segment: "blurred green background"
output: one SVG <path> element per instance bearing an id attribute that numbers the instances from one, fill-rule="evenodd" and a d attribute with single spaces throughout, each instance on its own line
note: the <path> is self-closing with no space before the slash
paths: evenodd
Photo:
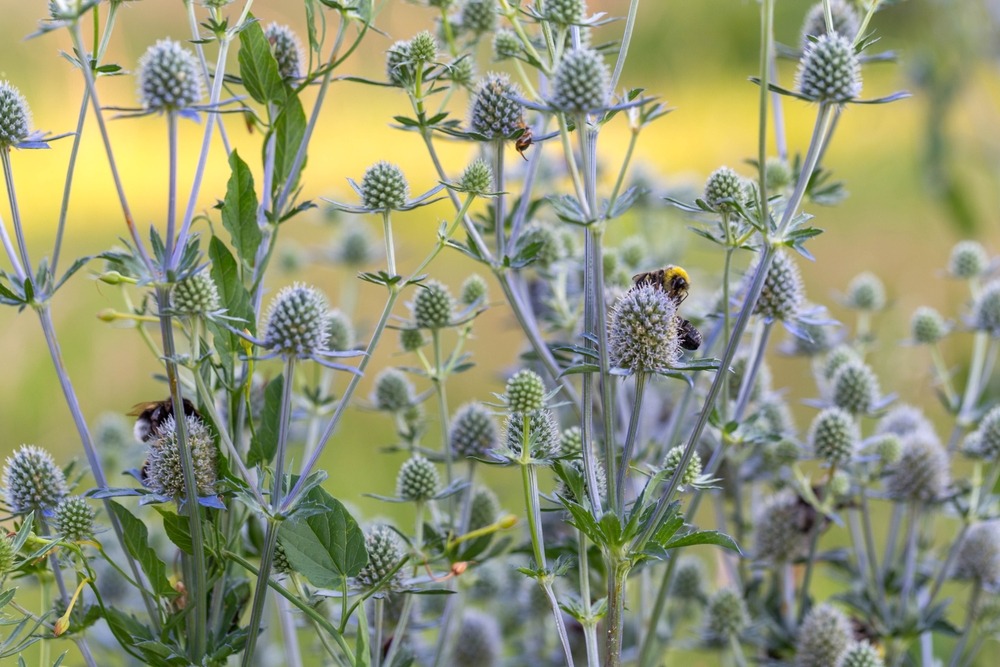
<path id="1" fill-rule="evenodd" d="M 845 317 L 834 298 L 859 271 L 872 270 L 887 283 L 893 307 L 878 318 L 878 352 L 871 358 L 886 391 L 928 406 L 932 417 L 943 417 L 929 389 L 929 361 L 923 350 L 899 345 L 914 307 L 924 304 L 957 314 L 965 294 L 941 274 L 953 242 L 975 236 L 994 252 L 1000 245 L 1000 134 L 997 3 L 938 0 L 917 0 L 888 6 L 871 24 L 881 39 L 873 50 L 895 50 L 900 62 L 866 66 L 864 98 L 908 88 L 915 96 L 887 106 L 853 106 L 845 112 L 824 164 L 846 183 L 851 196 L 838 208 L 807 207 L 825 233 L 809 245 L 817 261 L 801 263 L 810 299 Z M 746 160 L 756 156 L 758 88 L 747 80 L 758 69 L 758 3 L 735 0 L 671 2 L 644 1 L 623 85 L 644 88 L 676 109 L 642 134 L 636 166 L 659 189 L 698 188 L 711 170 L 726 163 L 750 175 Z M 101 322 L 94 315 L 104 308 L 123 308 L 119 289 L 93 280 L 94 262 L 55 297 L 54 310 L 70 376 L 91 421 L 105 411 L 124 413 L 135 403 L 164 397 L 166 391 L 153 377 L 160 367 L 134 331 Z M 436 183 L 419 137 L 388 128 L 392 116 L 410 111 L 401 91 L 338 81 L 332 88 L 308 157 L 303 196 L 355 200 L 346 182 L 381 158 L 400 164 L 417 194 Z M 6 382 L 0 383 L 1 454 L 28 442 L 50 448 L 62 462 L 81 453 L 35 318 L 28 313 L 0 309 L 0 347 Z M 27 41 L 46 5 L 5 0 L 0 28 L 0 75 L 19 87 L 32 105 L 35 127 L 57 133 L 73 130 L 83 87 L 78 72 L 58 55 L 70 45 L 64 30 Z M 373 455 L 395 438 L 389 419 L 363 408 L 370 384 L 365 380 L 358 401 L 326 451 L 327 489 L 371 515 L 402 512 L 361 496 L 362 492 L 391 493 L 399 458 Z M 98 253 L 126 232 L 92 117 L 88 119 L 74 188 L 65 257 Z M 111 136 L 137 224 L 161 226 L 166 210 L 166 125 L 160 117 L 112 121 Z M 48 151 L 19 151 L 13 157 L 16 187 L 34 259 L 50 254 L 70 142 L 62 139 Z M 469 349 L 480 366 L 454 379 L 449 389 L 453 407 L 470 397 L 489 400 L 521 350 L 521 338 L 507 310 L 500 304 L 481 319 Z M 107 60 L 132 71 L 141 53 L 158 37 L 190 38 L 182 3 L 147 0 L 126 4 Z M 410 3 L 388 0 L 375 23 L 389 36 L 371 34 L 342 72 L 382 79 L 385 48 L 432 25 L 432 13 Z M 314 265 L 304 270 L 272 272 L 270 292 L 297 279 L 316 283 L 332 298 L 356 288 L 359 301 L 356 323 L 364 340 L 383 302 L 382 290 L 330 265 Z M 676 215 L 655 213 L 664 237 L 695 276 L 695 290 L 715 291 L 722 261 Z M 432 245 L 439 220 L 452 215 L 445 202 L 396 218 L 399 259 L 404 270 L 418 262 Z M 337 227 L 319 210 L 296 219 L 282 231 L 282 244 L 293 249 L 332 247 Z M 816 395 L 805 360 L 772 358 L 776 387 L 787 386 L 795 400 Z M 224 195 L 228 169 L 220 143 L 215 143 L 198 206 L 218 220 L 211 206 Z M 815 108 L 787 99 L 784 104 L 791 152 L 802 150 L 808 141 Z M 775 33 L 779 42 L 795 45 L 809 1 L 778 1 Z M 187 121 L 181 125 L 181 193 L 186 199 L 203 127 Z M 287 23 L 304 35 L 304 16 L 299 3 L 270 0 L 253 6 L 260 19 Z M 259 178 L 260 134 L 250 134 L 238 116 L 227 121 L 231 138 Z M 104 106 L 137 106 L 132 75 L 101 80 Z M 626 129 L 622 118 L 602 133 L 599 152 L 613 171 L 625 151 Z M 432 274 L 455 288 L 474 267 L 455 254 L 445 254 L 432 267 Z M 449 172 L 458 173 L 475 154 L 473 148 L 451 144 L 441 149 Z M 502 472 L 489 477 L 516 509 L 515 480 Z M 376 367 L 413 361 L 395 356 L 393 335 L 388 335 Z M 592 0 L 590 10 L 623 14 L 629 3 Z M 960 359 L 969 340 L 957 335 L 947 349 L 949 359 Z M 623 23 L 601 27 L 595 43 L 617 38 Z M 792 86 L 794 63 L 781 63 L 780 83 Z M 478 52 L 480 72 L 490 70 L 488 43 Z M 814 411 L 796 404 L 800 427 L 808 423 Z M 455 99 L 450 108 L 462 118 L 467 101 Z M 622 239 L 632 220 L 610 235 Z M 381 226 L 367 218 L 376 239 Z M 9 225 L 9 209 L 3 204 L 0 214 Z M 557 145 L 543 147 L 556 159 Z"/>

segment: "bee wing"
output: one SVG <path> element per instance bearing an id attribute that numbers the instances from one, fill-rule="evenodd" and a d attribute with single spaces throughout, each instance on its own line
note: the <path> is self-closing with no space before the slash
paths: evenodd
<path id="1" fill-rule="evenodd" d="M 147 402 L 141 402 L 134 405 L 130 411 L 125 414 L 128 416 L 133 416 L 137 417 L 148 411 L 152 411 L 163 402 L 157 401 L 149 401 Z"/>

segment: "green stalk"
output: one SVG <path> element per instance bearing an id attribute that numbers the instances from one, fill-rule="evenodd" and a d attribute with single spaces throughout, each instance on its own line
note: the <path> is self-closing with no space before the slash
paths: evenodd
<path id="1" fill-rule="evenodd" d="M 597 621 L 591 615 L 592 601 L 590 585 L 590 575 L 588 545 L 588 539 L 585 533 L 578 529 L 577 533 L 578 547 L 578 561 L 580 596 L 582 603 L 588 607 L 587 619 L 582 623 L 585 639 L 588 667 L 600 667 L 600 659 L 597 635 Z"/>
<path id="2" fill-rule="evenodd" d="M 498 193 L 495 199 L 495 225 L 496 247 L 496 257 L 503 258 L 506 254 L 506 210 L 506 196 L 504 192 L 504 143 L 502 139 L 493 142 L 494 154 L 494 163 L 493 167 L 495 184 L 494 191 Z"/>
<path id="3" fill-rule="evenodd" d="M 815 562 L 819 540 L 823 524 L 823 517 L 819 516 L 811 530 L 808 555 L 800 591 L 798 606 L 797 622 L 801 624 L 806 614 L 811 581 L 815 566 Z M 828 485 L 836 473 L 836 465 L 830 465 L 826 479 Z M 825 494 L 822 489 L 817 494 L 817 500 L 822 507 Z"/>
<path id="4" fill-rule="evenodd" d="M 446 475 L 447 485 L 451 484 L 454 478 L 453 467 L 453 455 L 449 442 L 449 415 L 445 384 L 447 373 L 442 364 L 442 350 L 440 332 L 439 328 L 431 330 L 434 359 L 433 385 L 437 399 L 442 442 L 442 453 L 446 467 Z M 454 526 L 455 514 L 455 508 L 454 495 L 448 501 L 450 522 Z"/>
<path id="5" fill-rule="evenodd" d="M 9 147 L 2 147 L 0 151 L 0 160 L 2 164 L 6 189 L 11 210 L 12 222 L 19 254 L 24 270 L 29 277 L 33 276 L 32 266 L 28 254 L 26 241 L 24 235 L 19 207 L 14 186 Z"/>
<path id="6" fill-rule="evenodd" d="M 615 504 L 615 508 L 620 517 L 624 510 L 624 489 L 628 470 L 633 453 L 639 425 L 639 421 L 645 388 L 647 372 L 641 371 L 635 374 L 635 394 L 625 442 L 620 465 L 617 472 Z"/>
<path id="7" fill-rule="evenodd" d="M 291 402 L 294 384 L 295 356 L 287 355 L 285 360 L 278 434 L 274 467 L 274 476 L 271 495 L 271 514 L 268 519 L 261 559 L 261 563 L 254 595 L 249 626 L 250 631 L 242 661 L 243 667 L 252 666 L 257 640 L 261 627 L 264 603 L 266 599 L 267 587 L 276 547 L 279 522 L 277 515 L 280 511 L 284 484 L 284 469 L 292 407 Z"/>
<path id="8" fill-rule="evenodd" d="M 962 632 L 960 640 L 956 645 L 949 661 L 949 667 L 957 667 L 962 656 L 976 621 L 980 599 L 982 591 L 982 580 L 976 579 L 973 584 L 973 590 L 968 603 L 965 623 Z"/>
<path id="9" fill-rule="evenodd" d="M 173 253 L 175 237 L 177 186 L 177 112 L 170 109 L 167 113 L 168 143 L 168 196 L 167 201 L 168 205 L 166 225 L 165 252 L 164 266 L 162 267 L 163 273 L 169 277 L 171 270 L 171 257 Z"/>
<path id="10" fill-rule="evenodd" d="M 194 577 L 193 589 L 196 593 L 193 597 L 191 617 L 193 618 L 192 631 L 188 646 L 189 658 L 199 664 L 206 652 L 207 608 L 205 594 L 208 590 L 205 552 L 197 485 L 192 455 L 187 437 L 187 426 L 180 383 L 170 304 L 169 288 L 159 286 L 156 291 L 165 368 L 173 406 L 175 425 L 175 435 L 181 467 L 184 475 L 185 499 L 184 507 L 186 511 L 192 542 L 191 564 Z"/>
<path id="11" fill-rule="evenodd" d="M 626 20 L 626 23 L 615 67 L 611 79 L 610 90 L 613 91 L 617 87 L 628 53 L 635 25 L 638 10 L 639 0 L 631 0 Z"/>
<path id="12" fill-rule="evenodd" d="M 608 608 L 605 654 L 605 667 L 620 667 L 624 626 L 624 614 L 628 575 L 631 568 L 630 564 L 623 558 L 612 558 L 612 571 L 609 575 Z"/>
<path id="13" fill-rule="evenodd" d="M 83 129 L 89 102 L 89 92 L 85 89 L 83 97 L 72 144 L 62 196 L 55 240 L 52 254 L 51 269 L 53 275 L 57 275 L 58 263 L 67 220 L 70 196 L 80 144 L 82 140 Z"/>

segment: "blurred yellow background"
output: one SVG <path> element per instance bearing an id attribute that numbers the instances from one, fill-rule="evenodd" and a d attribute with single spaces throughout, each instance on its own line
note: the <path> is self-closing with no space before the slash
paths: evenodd
<path id="1" fill-rule="evenodd" d="M 896 50 L 900 62 L 865 66 L 864 98 L 908 88 L 911 99 L 885 106 L 852 106 L 844 114 L 824 164 L 845 182 L 851 196 L 838 208 L 806 207 L 826 233 L 809 245 L 817 262 L 801 262 L 810 298 L 846 317 L 833 298 L 857 272 L 870 269 L 885 280 L 893 304 L 878 320 L 878 353 L 871 358 L 886 391 L 928 404 L 933 418 L 944 413 L 930 402 L 928 360 L 923 350 L 899 346 L 914 307 L 927 303 L 950 315 L 958 311 L 964 291 L 941 275 L 951 244 L 969 235 L 981 239 L 992 252 L 1000 248 L 1000 131 L 997 23 L 978 2 L 922 0 L 888 6 L 872 23 L 881 40 L 873 50 Z M 756 156 L 758 88 L 747 80 L 757 72 L 758 3 L 735 0 L 668 2 L 645 1 L 622 84 L 663 98 L 675 111 L 649 128 L 640 139 L 637 165 L 663 188 L 700 187 L 708 173 L 724 163 L 750 175 L 746 160 Z M 70 374 L 90 421 L 106 410 L 124 414 L 136 402 L 161 398 L 166 392 L 153 376 L 160 368 L 135 332 L 97 321 L 98 310 L 123 307 L 118 289 L 93 280 L 99 261 L 80 273 L 55 297 L 54 311 Z M 419 137 L 388 128 L 393 115 L 410 112 L 401 90 L 334 83 L 309 153 L 302 197 L 355 201 L 345 178 L 359 179 L 366 167 L 381 158 L 400 164 L 417 194 L 437 182 Z M 35 316 L 0 309 L 0 346 L 5 381 L 0 384 L 1 455 L 26 442 L 48 447 L 61 462 L 81 454 Z M 59 134 L 73 130 L 83 88 L 80 74 L 58 55 L 71 47 L 64 30 L 27 41 L 46 4 L 3 1 L 0 28 L 0 76 L 20 88 L 32 107 L 35 127 Z M 391 493 L 399 459 L 372 454 L 395 439 L 390 420 L 369 410 L 353 409 L 326 451 L 327 489 L 371 514 L 391 511 L 360 493 Z M 73 193 L 64 260 L 105 250 L 126 234 L 92 115 L 87 122 Z M 162 225 L 166 209 L 166 123 L 156 116 L 110 122 L 111 137 L 138 226 Z M 46 151 L 17 151 L 13 156 L 15 181 L 33 260 L 50 253 L 70 144 L 65 138 Z M 467 397 L 489 400 L 521 349 L 515 323 L 500 304 L 479 321 L 470 349 L 478 366 L 449 385 L 453 409 Z M 131 71 L 142 52 L 157 38 L 190 39 L 182 3 L 147 0 L 126 4 L 107 59 Z M 383 79 L 385 48 L 432 25 L 432 13 L 411 3 L 386 1 L 375 24 L 389 36 L 371 34 L 341 72 Z M 411 268 L 431 247 L 439 221 L 453 215 L 448 203 L 395 217 L 400 265 Z M 676 215 L 662 215 L 662 234 L 678 248 L 699 284 L 714 291 L 722 261 Z M 337 233 L 320 209 L 295 219 L 282 232 L 282 243 L 302 248 L 329 245 Z M 334 266 L 312 266 L 303 271 L 273 271 L 269 291 L 298 279 L 316 283 L 335 301 L 353 276 Z M 198 206 L 219 221 L 211 206 L 224 195 L 228 169 L 221 143 L 215 142 Z M 775 386 L 789 386 L 795 398 L 815 396 L 805 360 L 774 358 Z M 785 98 L 784 107 L 791 153 L 805 149 L 815 111 L 809 104 Z M 181 123 L 181 206 L 186 200 L 204 126 Z M 811 2 L 779 1 L 775 36 L 785 44 L 796 45 L 801 21 Z M 253 5 L 261 20 L 287 23 L 304 36 L 304 17 L 300 3 L 267 0 Z M 101 102 L 106 106 L 138 106 L 133 75 L 100 80 Z M 260 134 L 249 134 L 240 117 L 228 118 L 229 135 L 259 179 Z M 363 341 L 384 300 L 380 287 L 360 282 L 357 323 Z M 627 144 L 624 117 L 602 133 L 598 151 L 611 170 L 619 163 Z M 456 289 L 473 266 L 455 253 L 444 253 L 430 272 Z M 946 151 L 928 160 L 929 120 L 942 110 Z M 475 154 L 469 147 L 450 144 L 441 149 L 448 169 L 456 175 Z M 940 180 L 929 179 L 929 163 L 953 174 L 951 206 L 940 195 Z M 388 334 L 376 367 L 413 361 L 395 356 L 395 336 Z M 627 1 L 589 2 L 591 10 L 623 14 Z M 622 22 L 601 28 L 595 43 L 617 38 Z M 968 341 L 961 335 L 948 347 L 949 358 L 960 358 Z M 781 63 L 780 83 L 792 87 L 794 63 Z M 488 43 L 478 53 L 480 73 L 491 69 Z M 501 472 L 490 477 L 499 487 L 515 482 Z M 455 100 L 450 108 L 463 119 L 466 100 Z M 813 412 L 797 406 L 801 427 Z M 368 217 L 374 238 L 380 238 L 380 224 Z M 942 108 L 943 90 L 951 85 L 949 103 Z M 364 402 L 370 385 L 367 380 L 357 396 Z M 9 225 L 10 212 L 4 201 L 0 214 Z M 625 234 L 611 229 L 612 242 Z"/>

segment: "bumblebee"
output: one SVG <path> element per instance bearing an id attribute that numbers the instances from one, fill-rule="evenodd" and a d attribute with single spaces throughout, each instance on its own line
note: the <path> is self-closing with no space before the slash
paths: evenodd
<path id="1" fill-rule="evenodd" d="M 526 124 L 522 123 L 521 128 L 523 131 L 515 142 L 515 149 L 526 162 L 528 158 L 524 155 L 525 151 L 532 146 L 533 140 L 531 128 Z"/>
<path id="2" fill-rule="evenodd" d="M 136 440 L 143 443 L 148 442 L 163 423 L 174 413 L 172 400 L 169 396 L 167 400 L 137 403 L 127 415 L 137 417 L 133 430 Z M 183 399 L 184 416 L 194 416 L 202 418 L 190 400 Z"/>
<path id="3" fill-rule="evenodd" d="M 699 349 L 703 341 L 702 333 L 688 320 L 678 316 L 678 333 L 680 340 L 680 346 L 685 349 L 693 351 Z"/>
<path id="4" fill-rule="evenodd" d="M 678 305 L 686 299 L 690 285 L 690 280 L 686 270 L 678 266 L 669 265 L 663 268 L 637 274 L 632 277 L 634 286 L 650 285 L 659 288 L 667 293 Z"/>

